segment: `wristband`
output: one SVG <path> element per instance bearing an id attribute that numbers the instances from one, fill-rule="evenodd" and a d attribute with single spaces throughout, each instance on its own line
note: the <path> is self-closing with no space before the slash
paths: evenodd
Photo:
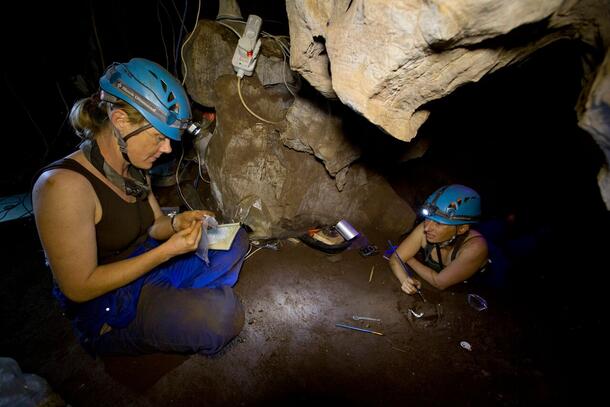
<path id="1" fill-rule="evenodd" d="M 176 233 L 178 232 L 175 227 L 175 224 L 174 224 L 176 217 L 177 214 L 175 213 L 171 213 L 168 215 L 170 218 L 170 223 L 172 230 Z"/>

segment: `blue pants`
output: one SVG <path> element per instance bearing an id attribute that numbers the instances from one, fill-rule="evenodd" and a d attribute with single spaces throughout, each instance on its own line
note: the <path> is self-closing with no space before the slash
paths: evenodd
<path id="1" fill-rule="evenodd" d="M 157 267 L 142 277 L 127 285 L 79 306 L 74 323 L 82 343 L 91 352 L 98 355 L 139 354 L 157 352 L 171 352 L 212 354 L 217 352 L 242 330 L 244 319 L 243 308 L 231 287 L 236 283 L 249 245 L 246 232 L 242 229 L 237 234 L 230 250 L 224 251 L 210 250 L 208 254 L 210 262 L 209 266 L 193 253 L 177 257 Z M 159 245 L 156 241 L 150 239 L 131 255 L 136 256 Z M 99 332 L 104 323 L 111 327 L 111 331 L 100 336 Z"/>

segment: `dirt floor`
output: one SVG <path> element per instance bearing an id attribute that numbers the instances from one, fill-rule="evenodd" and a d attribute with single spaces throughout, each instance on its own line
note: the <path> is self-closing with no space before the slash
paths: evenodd
<path id="1" fill-rule="evenodd" d="M 243 332 L 216 356 L 158 354 L 136 357 L 91 358 L 76 341 L 70 325 L 51 296 L 51 272 L 46 268 L 32 217 L 0 224 L 3 239 L 2 256 L 6 260 L 0 277 L 0 313 L 1 319 L 0 356 L 16 359 L 23 372 L 42 376 L 62 400 L 71 406 L 246 405 L 308 405 L 312 404 L 395 405 L 414 403 L 421 405 L 500 406 L 567 405 L 595 399 L 600 378 L 591 374 L 592 365 L 601 364 L 601 330 L 603 315 L 601 288 L 573 290 L 571 257 L 549 259 L 550 247 L 540 246 L 540 255 L 512 262 L 511 276 L 500 288 L 473 282 L 442 292 L 425 285 L 423 291 L 426 302 L 402 293 L 382 255 L 389 239 L 397 243 L 401 236 L 389 236 L 378 230 L 360 230 L 362 236 L 352 247 L 338 254 L 323 253 L 298 241 L 283 240 L 257 251 L 246 261 L 235 289 L 247 310 Z M 156 192 L 162 207 L 177 204 L 174 187 L 159 187 Z M 356 248 L 366 239 L 380 248 L 379 254 L 364 258 Z M 468 294 L 476 294 L 487 300 L 488 308 L 480 312 L 468 303 Z M 188 187 L 182 192 L 191 199 L 200 198 L 207 207 L 207 195 Z M 339 327 L 338 323 L 383 333 L 379 335 Z M 381 321 L 354 321 L 353 316 L 371 317 Z M 591 256 L 591 265 L 600 259 Z M 592 270 L 587 263 L 577 265 Z"/>
<path id="2" fill-rule="evenodd" d="M 330 255 L 301 244 L 283 240 L 278 250 L 263 248 L 246 261 L 236 289 L 246 308 L 246 322 L 242 333 L 219 354 L 212 357 L 171 355 L 93 359 L 77 343 L 69 325 L 51 297 L 51 275 L 42 263 L 42 256 L 31 219 L 2 225 L 4 236 L 14 237 L 4 245 L 7 266 L 0 275 L 2 291 L 0 356 L 15 358 L 24 372 L 42 376 L 65 402 L 73 406 L 112 405 L 221 405 L 306 404 L 403 405 L 412 401 L 422 405 L 557 405 L 579 397 L 576 387 L 586 370 L 576 371 L 574 349 L 565 349 L 565 335 L 580 335 L 591 326 L 574 318 L 570 326 L 563 326 L 538 303 L 520 307 L 511 295 L 466 285 L 452 291 L 438 292 L 427 286 L 423 291 L 428 303 L 401 293 L 381 254 L 365 258 L 354 249 Z M 467 302 L 467 293 L 477 293 L 488 301 L 488 310 L 475 311 Z M 362 231 L 370 241 L 382 247 L 388 238 L 375 231 Z M 337 322 L 380 332 L 383 336 L 337 327 Z M 382 321 L 353 321 L 354 315 L 377 318 Z M 416 319 L 408 308 L 425 315 Z M 516 293 L 526 302 L 532 298 L 523 293 Z M 558 341 L 546 342 L 559 331 Z M 469 343 L 471 351 L 461 346 L 462 340 Z M 533 316 L 531 309 L 540 309 Z"/>

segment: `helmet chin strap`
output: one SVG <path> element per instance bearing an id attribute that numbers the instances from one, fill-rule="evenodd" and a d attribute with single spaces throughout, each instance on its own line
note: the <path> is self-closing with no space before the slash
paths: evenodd
<path id="1" fill-rule="evenodd" d="M 125 137 L 121 137 L 120 133 L 117 128 L 113 124 L 112 129 L 113 134 L 117 140 L 118 145 L 122 155 L 124 159 L 129 165 L 133 165 L 128 155 L 127 140 L 136 135 L 152 127 L 153 127 L 150 123 L 143 126 L 129 133 Z"/>
<path id="2" fill-rule="evenodd" d="M 81 143 L 80 147 L 88 161 L 110 181 L 122 190 L 128 195 L 132 196 L 142 200 L 146 199 L 149 193 L 149 187 L 146 178 L 145 172 L 132 164 L 128 156 L 126 140 L 153 126 L 149 124 L 134 130 L 122 139 L 119 131 L 113 126 L 112 131 L 118 143 L 123 157 L 128 164 L 127 171 L 129 177 L 125 177 L 114 170 L 105 160 L 95 139 L 85 141 Z"/>
<path id="3" fill-rule="evenodd" d="M 433 246 L 436 252 L 438 260 L 442 268 L 444 266 L 442 261 L 442 257 L 440 249 L 443 248 L 447 247 L 455 243 L 455 242 L 458 237 L 458 227 L 456 224 L 455 229 L 456 227 L 455 232 L 453 236 L 449 239 L 445 241 L 437 243 L 433 243 L 427 242 Z"/>

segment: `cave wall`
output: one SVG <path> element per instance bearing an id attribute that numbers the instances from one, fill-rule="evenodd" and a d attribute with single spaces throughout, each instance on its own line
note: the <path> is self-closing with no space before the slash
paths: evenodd
<path id="1" fill-rule="evenodd" d="M 254 74 L 238 83 L 230 61 L 237 42 L 237 36 L 231 28 L 214 21 L 203 20 L 194 32 L 192 40 L 186 45 L 184 55 L 188 70 L 185 83 L 190 96 L 199 104 L 215 108 L 217 121 L 215 131 L 205 151 L 201 151 L 210 179 L 212 193 L 224 218 L 246 224 L 253 230 L 251 236 L 258 239 L 299 235 L 312 226 L 333 225 L 344 218 L 357 228 L 373 228 L 400 235 L 415 221 L 415 214 L 408 204 L 397 195 L 386 180 L 375 169 L 359 163 L 363 153 L 359 140 L 365 135 L 380 133 L 375 127 L 351 127 L 343 105 L 329 101 L 313 90 L 300 91 L 297 75 L 289 69 L 288 62 L 275 39 L 268 36 L 263 38 L 260 54 Z M 238 32 L 243 29 L 243 24 L 233 23 L 232 27 Z M 257 114 L 258 118 L 248 112 L 247 107 Z"/>
<path id="2" fill-rule="evenodd" d="M 594 115 L 608 117 L 607 93 L 602 80 L 594 77 L 607 74 L 601 63 L 610 43 L 610 3 L 606 0 L 542 0 L 534 2 L 523 0 L 509 2 L 492 0 L 412 0 L 397 2 L 382 0 L 340 0 L 324 2 L 297 0 L 286 3 L 290 24 L 291 46 L 291 66 L 326 97 L 335 97 L 396 138 L 407 141 L 413 140 L 430 113 L 429 103 L 448 96 L 461 86 L 478 81 L 485 76 L 530 57 L 536 51 L 557 41 L 569 39 L 580 42 L 590 50 L 582 61 L 587 65 L 583 79 L 586 91 L 577 107 L 581 114 L 583 126 L 590 132 L 609 158 L 608 142 L 610 134 L 606 128 L 590 127 L 603 121 L 588 119 L 587 106 L 602 105 Z M 606 203 L 610 200 L 607 164 L 600 171 L 599 184 Z"/>
<path id="3" fill-rule="evenodd" d="M 217 22 L 202 21 L 184 52 L 189 72 L 186 81 L 188 91 L 198 103 L 216 108 L 218 125 L 205 156 L 214 195 L 225 217 L 245 222 L 253 228 L 257 237 L 274 237 L 294 234 L 313 224 L 330 224 L 344 217 L 360 226 L 380 225 L 379 219 L 388 218 L 385 225 L 395 233 L 410 227 L 416 215 L 392 190 L 386 180 L 377 174 L 379 167 L 367 165 L 367 153 L 387 134 L 405 143 L 399 161 L 422 157 L 430 145 L 430 134 L 416 137 L 429 116 L 435 101 L 443 100 L 460 89 L 531 57 L 535 52 L 562 41 L 573 41 L 583 45 L 583 93 L 574 107 L 579 111 L 581 127 L 591 133 L 608 158 L 608 128 L 603 128 L 607 110 L 606 72 L 601 64 L 608 42 L 608 2 L 599 0 L 571 1 L 558 0 L 501 2 L 490 0 L 443 1 L 439 0 L 392 2 L 379 0 L 286 1 L 290 30 L 290 69 L 276 39 L 266 34 L 255 74 L 236 85 L 230 61 L 237 38 L 242 25 L 232 23 L 233 30 Z M 347 131 L 345 112 L 329 109 L 319 97 L 338 101 L 366 119 L 382 131 L 370 131 L 366 128 Z M 382 214 L 377 206 L 366 203 L 374 181 L 384 193 L 376 193 L 391 211 Z M 607 163 L 599 170 L 599 184 L 605 201 L 609 202 Z M 297 72 L 318 92 L 318 96 L 302 91 Z M 247 113 L 244 100 L 267 120 Z M 239 97 L 238 86 L 243 86 L 244 97 Z M 477 120 L 477 112 L 472 112 L 473 120 Z"/>

